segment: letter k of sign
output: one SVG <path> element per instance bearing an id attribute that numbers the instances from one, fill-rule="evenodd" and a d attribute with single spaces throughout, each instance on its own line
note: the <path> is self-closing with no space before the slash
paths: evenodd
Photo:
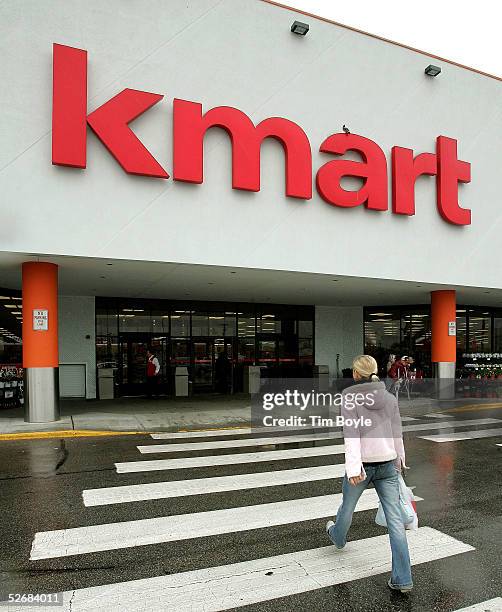
<path id="1" fill-rule="evenodd" d="M 169 175 L 127 125 L 162 99 L 161 95 L 126 88 L 87 116 L 87 51 L 57 44 L 53 45 L 53 103 L 52 134 L 52 164 L 86 168 L 86 124 L 88 123 L 98 137 L 127 173 L 168 179 Z"/>

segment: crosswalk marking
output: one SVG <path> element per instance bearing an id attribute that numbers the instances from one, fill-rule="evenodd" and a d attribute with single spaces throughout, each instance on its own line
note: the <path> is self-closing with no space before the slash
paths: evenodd
<path id="1" fill-rule="evenodd" d="M 36 533 L 32 545 L 30 559 L 35 560 L 67 556 L 196 538 L 282 525 L 333 516 L 341 503 L 342 493 L 336 494 L 218 510 L 96 525 Z M 363 511 L 378 507 L 378 497 L 374 489 L 366 489 L 360 499 L 356 511 Z"/>
<path id="2" fill-rule="evenodd" d="M 451 415 L 440 413 L 432 413 L 424 415 L 424 417 L 431 418 L 454 418 L 453 415 Z"/>
<path id="3" fill-rule="evenodd" d="M 294 427 L 232 427 L 229 429 L 200 429 L 189 431 L 184 431 L 160 432 L 149 434 L 155 440 L 179 440 L 197 438 L 214 438 L 222 436 L 242 436 L 261 433 L 299 432 L 308 429 L 311 431 L 318 428 Z M 417 417 L 402 416 L 400 421 L 418 421 Z M 321 426 L 319 429 L 322 430 Z"/>
<path id="4" fill-rule="evenodd" d="M 502 436 L 502 428 L 494 428 L 496 429 L 481 430 L 451 433 L 447 435 L 441 434 L 426 436 L 419 436 L 423 439 L 439 443 L 475 439 Z"/>
<path id="5" fill-rule="evenodd" d="M 342 432 L 333 432 L 331 433 L 311 434 L 307 435 L 283 436 L 257 438 L 200 442 L 157 444 L 137 446 L 138 450 L 143 454 L 149 453 L 170 452 L 180 452 L 206 450 L 274 445 L 326 440 L 342 438 Z"/>
<path id="6" fill-rule="evenodd" d="M 238 435 L 244 435 L 253 433 L 252 428 L 234 428 L 236 429 L 220 430 L 201 430 L 181 432 L 172 432 L 154 433 L 150 435 L 154 439 L 183 439 L 190 438 L 223 436 Z"/>
<path id="7" fill-rule="evenodd" d="M 119 583 L 81 589 L 64 593 L 64 612 L 78 612 L 93 610 L 118 610 L 160 612 L 167 610 L 217 612 L 311 591 L 384 573 L 390 571 L 390 554 L 387 534 L 350 542 L 344 551 L 336 551 L 333 546 L 329 546 L 246 561 L 238 563 Z M 412 566 L 474 551 L 473 547 L 429 527 L 421 527 L 417 531 L 407 532 Z"/>
<path id="8" fill-rule="evenodd" d="M 295 432 L 305 431 L 305 429 L 313 430 L 313 428 L 308 428 L 304 427 L 298 428 L 270 427 L 248 427 L 246 428 L 240 428 L 220 430 L 202 430 L 182 432 L 163 432 L 150 434 L 153 439 L 161 440 L 176 439 L 188 439 L 206 437 L 217 437 L 224 436 L 245 435 L 266 433 Z"/>
<path id="9" fill-rule="evenodd" d="M 195 495 L 283 485 L 304 482 L 340 478 L 344 477 L 345 469 L 345 464 L 337 464 L 314 467 L 227 476 L 133 485 L 84 490 L 83 495 L 84 506 L 97 506 L 110 504 L 179 497 L 184 496 Z"/>
<path id="10" fill-rule="evenodd" d="M 502 612 L 502 597 L 497 597 L 468 607 L 457 610 L 454 612 Z"/>
<path id="11" fill-rule="evenodd" d="M 262 462 L 275 461 L 344 454 L 344 444 L 324 445 L 316 447 L 311 447 L 270 451 L 260 451 L 249 453 L 229 454 L 210 456 L 179 458 L 158 460 L 149 460 L 115 463 L 117 473 L 125 473 L 164 470 L 183 469 Z"/>
<path id="12" fill-rule="evenodd" d="M 165 432 L 153 433 L 149 435 L 154 439 L 161 440 L 203 438 L 210 437 L 231 436 L 248 435 L 260 433 L 289 432 L 294 432 L 305 431 L 306 427 L 296 428 L 274 427 L 270 426 L 268 427 L 254 427 L 222 429 L 195 430 L 189 431 Z M 400 418 L 403 422 L 419 420 L 415 417 L 403 416 Z"/>
<path id="13" fill-rule="evenodd" d="M 430 429 L 435 429 L 456 428 L 470 426 L 477 426 L 502 423 L 501 419 L 489 418 L 481 418 L 483 419 L 461 420 L 456 420 L 444 422 L 432 422 L 407 425 L 402 427 L 403 432 L 418 431 Z"/>
<path id="14" fill-rule="evenodd" d="M 169 453 L 204 450 L 247 447 L 316 441 L 335 439 L 339 439 L 343 437 L 343 432 L 339 431 L 335 431 L 327 434 L 315 434 L 299 436 L 283 436 L 245 439 L 231 440 L 222 440 L 202 442 L 175 443 L 163 444 L 142 445 L 137 447 L 142 454 L 157 453 Z M 468 426 L 501 423 L 501 419 L 485 418 L 484 419 L 464 420 L 443 422 L 425 423 L 406 425 L 402 427 L 403 432 L 418 431 L 432 429 L 454 428 Z"/>

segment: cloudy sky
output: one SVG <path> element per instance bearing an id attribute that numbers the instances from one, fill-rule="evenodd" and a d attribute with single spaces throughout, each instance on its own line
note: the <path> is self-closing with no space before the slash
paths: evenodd
<path id="1" fill-rule="evenodd" d="M 403 0 L 360 0 L 351 3 L 346 0 L 277 0 L 287 5 L 406 44 L 497 76 L 502 78 L 502 37 L 501 33 L 502 11 L 502 2 L 495 0 L 425 0 L 414 2 Z"/>

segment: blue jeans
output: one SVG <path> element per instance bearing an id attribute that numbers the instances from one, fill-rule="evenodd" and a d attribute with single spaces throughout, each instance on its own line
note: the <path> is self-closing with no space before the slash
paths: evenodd
<path id="1" fill-rule="evenodd" d="M 394 586 L 399 587 L 412 586 L 411 565 L 407 540 L 399 506 L 399 495 L 398 472 L 392 460 L 381 464 L 365 466 L 366 479 L 355 486 L 351 485 L 345 475 L 342 488 L 343 498 L 342 503 L 337 513 L 335 525 L 330 528 L 329 533 L 330 538 L 337 548 L 343 548 L 346 543 L 347 534 L 351 524 L 354 510 L 361 495 L 371 482 L 373 483 L 383 508 L 386 519 L 389 535 L 392 554 L 392 568 L 391 581 Z"/>

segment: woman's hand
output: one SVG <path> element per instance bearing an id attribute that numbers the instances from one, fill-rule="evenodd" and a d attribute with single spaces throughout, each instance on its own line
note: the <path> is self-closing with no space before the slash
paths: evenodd
<path id="1" fill-rule="evenodd" d="M 361 474 L 359 476 L 351 477 L 349 479 L 349 483 L 353 486 L 355 486 L 364 481 L 366 477 L 361 470 Z"/>

